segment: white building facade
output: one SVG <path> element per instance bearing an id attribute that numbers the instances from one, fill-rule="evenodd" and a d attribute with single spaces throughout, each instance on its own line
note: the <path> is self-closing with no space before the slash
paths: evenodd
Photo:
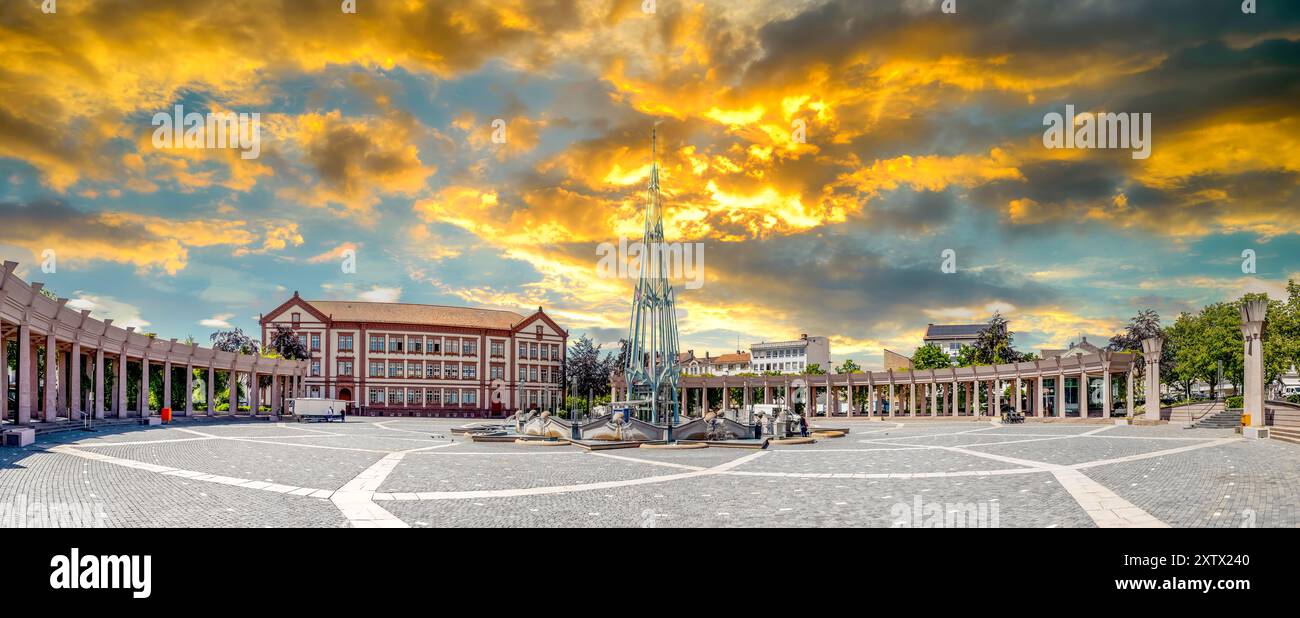
<path id="1" fill-rule="evenodd" d="M 817 364 L 823 371 L 832 372 L 830 346 L 828 337 L 811 337 L 805 334 L 798 339 L 792 341 L 764 342 L 751 344 L 749 356 L 753 372 L 778 371 L 784 373 L 800 373 L 810 365 Z"/>
<path id="2" fill-rule="evenodd" d="M 563 369 L 568 333 L 540 309 L 527 317 L 510 311 L 415 304 L 304 300 L 296 294 L 260 319 L 264 347 L 279 326 L 291 328 L 310 353 L 305 387 L 308 396 L 350 400 L 365 413 L 380 416 L 443 416 L 458 417 L 503 416 L 520 409 L 553 409 L 563 404 Z"/>

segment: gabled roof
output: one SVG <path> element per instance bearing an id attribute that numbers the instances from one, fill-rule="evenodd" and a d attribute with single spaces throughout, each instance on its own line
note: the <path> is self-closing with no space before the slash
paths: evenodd
<path id="1" fill-rule="evenodd" d="M 437 305 L 375 302 L 312 300 L 307 302 L 334 321 L 379 322 L 406 324 L 429 324 L 445 326 L 510 330 L 525 321 L 524 316 L 510 311 Z"/>
<path id="2" fill-rule="evenodd" d="M 943 325 L 929 324 L 925 335 L 925 339 L 939 338 L 975 338 L 987 326 L 984 324 L 967 324 Z"/>
<path id="3" fill-rule="evenodd" d="M 730 354 L 722 354 L 712 359 L 715 364 L 745 363 L 749 363 L 751 359 L 750 354 L 745 352 Z"/>

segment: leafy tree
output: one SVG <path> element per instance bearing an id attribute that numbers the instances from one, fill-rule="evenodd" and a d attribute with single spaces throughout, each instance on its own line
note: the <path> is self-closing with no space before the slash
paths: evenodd
<path id="1" fill-rule="evenodd" d="M 1008 329 L 1008 321 L 996 312 L 980 332 L 974 346 L 974 352 L 975 364 L 988 365 L 1018 362 L 1024 357 L 1013 348 L 1014 333 Z"/>
<path id="2" fill-rule="evenodd" d="M 966 345 L 962 345 L 959 350 L 956 360 L 958 367 L 968 367 L 980 364 L 977 358 L 978 351 L 974 347 Z"/>
<path id="3" fill-rule="evenodd" d="M 268 349 L 276 352 L 279 357 L 291 360 L 305 360 L 310 358 L 310 353 L 304 343 L 292 329 L 282 325 L 277 325 L 275 331 L 271 334 Z"/>
<path id="4" fill-rule="evenodd" d="M 827 372 L 823 369 L 822 369 L 818 363 L 813 363 L 807 365 L 801 373 L 804 375 L 825 375 Z"/>
<path id="5" fill-rule="evenodd" d="M 846 359 L 842 364 L 835 368 L 835 372 L 841 374 L 860 373 L 863 369 L 851 359 Z"/>
<path id="6" fill-rule="evenodd" d="M 953 360 L 937 344 L 929 343 L 918 348 L 911 359 L 914 369 L 920 370 L 936 368 L 946 368 L 951 366 Z M 974 349 L 965 346 L 964 349 Z"/>
<path id="7" fill-rule="evenodd" d="M 575 390 L 574 395 L 585 399 L 589 393 L 607 392 L 611 374 L 616 371 L 617 357 L 612 354 L 601 357 L 600 347 L 584 334 L 574 342 L 566 356 L 564 369 L 567 378 Z"/>
<path id="8" fill-rule="evenodd" d="M 239 327 L 224 331 L 217 331 L 211 334 L 210 339 L 213 348 L 217 350 L 246 354 L 257 354 L 259 349 L 257 342 L 249 337 Z"/>

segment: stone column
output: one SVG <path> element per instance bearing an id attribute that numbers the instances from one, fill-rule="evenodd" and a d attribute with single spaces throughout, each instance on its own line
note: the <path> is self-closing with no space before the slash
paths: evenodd
<path id="1" fill-rule="evenodd" d="M 772 401 L 772 390 L 770 385 L 765 384 L 763 388 L 763 403 L 771 405 Z"/>
<path id="2" fill-rule="evenodd" d="M 730 400 L 729 399 L 729 389 L 727 385 L 725 379 L 722 383 L 722 391 L 721 408 L 720 412 L 725 412 L 729 407 Z"/>
<path id="3" fill-rule="evenodd" d="M 229 387 L 229 394 L 228 398 L 229 414 L 233 416 L 238 413 L 238 403 L 239 399 L 238 392 L 238 373 L 233 364 L 229 372 L 229 377 L 228 381 Z"/>
<path id="4" fill-rule="evenodd" d="M 1160 420 L 1161 416 L 1160 409 L 1160 362 L 1163 344 L 1163 340 L 1158 337 L 1142 340 L 1146 374 L 1146 394 L 1145 417 L 1149 420 Z"/>
<path id="5" fill-rule="evenodd" d="M 1135 408 L 1135 396 L 1134 371 L 1131 366 L 1125 377 L 1126 399 L 1126 414 L 1129 419 L 1133 419 Z"/>
<path id="6" fill-rule="evenodd" d="M 1104 358 L 1105 369 L 1102 376 L 1102 388 L 1103 392 L 1102 405 L 1103 418 L 1108 419 L 1112 416 L 1113 407 L 1112 396 L 1112 391 L 1113 387 L 1111 374 L 1108 358 Z"/>
<path id="7" fill-rule="evenodd" d="M 910 384 L 908 399 L 908 415 L 911 417 L 915 417 L 917 412 L 916 407 L 916 384 L 913 380 Z"/>
<path id="8" fill-rule="evenodd" d="M 939 384 L 938 384 L 937 379 L 929 384 L 930 391 L 930 417 L 936 417 L 940 416 L 940 409 L 938 397 Z"/>
<path id="9" fill-rule="evenodd" d="M 149 399 L 150 390 L 149 387 L 149 360 L 146 356 L 141 359 L 142 372 L 139 393 L 139 405 L 140 415 L 142 419 L 150 416 Z"/>
<path id="10" fill-rule="evenodd" d="M 281 380 L 281 375 L 273 373 L 271 381 L 271 397 L 272 401 L 271 406 L 272 414 L 279 417 L 283 412 L 283 404 L 281 400 L 281 396 L 282 392 L 280 384 Z"/>
<path id="11" fill-rule="evenodd" d="M 170 359 L 166 359 L 163 366 L 164 370 L 163 391 L 163 395 L 160 404 L 160 408 L 170 408 L 172 405 L 171 378 L 172 380 L 172 364 Z"/>
<path id="12" fill-rule="evenodd" d="M 250 374 L 250 389 L 249 393 L 250 411 L 250 415 L 257 416 L 260 406 L 260 374 L 255 368 Z"/>
<path id="13" fill-rule="evenodd" d="M 69 418 L 70 387 L 69 389 L 70 376 L 68 371 L 70 364 L 64 353 L 60 352 L 56 346 L 56 373 L 58 385 L 58 389 L 56 392 L 56 415 L 62 415 Z"/>
<path id="14" fill-rule="evenodd" d="M 1078 380 L 1078 394 L 1080 414 L 1080 419 L 1085 419 L 1089 417 L 1089 412 L 1088 408 L 1090 399 L 1088 374 L 1082 366 L 1083 360 L 1080 356 L 1080 372 Z"/>
<path id="15" fill-rule="evenodd" d="M 1014 410 L 1017 415 L 1023 415 L 1022 398 L 1022 379 L 1018 376 L 1016 376 L 1014 384 Z"/>
<path id="16" fill-rule="evenodd" d="M 1065 394 L 1064 373 L 1062 372 L 1055 377 L 1055 395 L 1056 417 L 1065 418 Z"/>
<path id="17" fill-rule="evenodd" d="M 185 371 L 185 399 L 184 414 L 188 417 L 193 415 L 193 365 L 191 361 L 187 361 Z"/>
<path id="18" fill-rule="evenodd" d="M 128 363 L 128 358 L 124 348 L 123 351 L 118 355 L 118 359 L 115 376 L 115 384 L 117 392 L 117 399 L 115 407 L 116 414 L 118 418 L 127 418 L 128 401 L 127 388 L 128 373 L 127 369 Z"/>
<path id="19" fill-rule="evenodd" d="M 951 413 L 954 418 L 956 418 L 960 415 L 959 404 L 960 399 L 959 394 L 959 383 L 955 378 L 950 384 L 948 388 L 951 396 Z"/>
<path id="20" fill-rule="evenodd" d="M 895 385 L 891 381 L 888 386 L 888 401 L 887 399 L 888 407 L 887 416 L 892 418 L 896 413 L 895 390 Z"/>
<path id="21" fill-rule="evenodd" d="M 1042 417 L 1045 416 L 1046 405 L 1045 392 L 1045 378 L 1040 374 L 1037 378 L 1036 390 L 1035 394 L 1036 416 Z"/>
<path id="22" fill-rule="evenodd" d="M 994 379 L 992 382 L 992 408 L 990 416 L 994 418 L 1000 417 L 1001 407 L 1001 400 L 1002 390 L 999 379 Z"/>
<path id="23" fill-rule="evenodd" d="M 103 419 L 105 415 L 104 397 L 105 375 L 104 369 L 105 357 L 101 342 L 95 353 L 94 398 L 93 418 L 98 419 Z"/>
<path id="24" fill-rule="evenodd" d="M 1250 415 L 1250 428 L 1264 427 L 1265 423 L 1265 402 L 1262 339 L 1262 333 L 1266 317 L 1267 302 L 1262 300 L 1244 302 L 1240 311 L 1244 350 L 1244 376 L 1243 415 Z"/>
<path id="25" fill-rule="evenodd" d="M 206 407 L 206 416 L 215 416 L 215 386 L 214 382 L 215 374 L 215 368 L 210 364 L 207 368 L 207 374 L 205 383 L 206 399 L 205 397 Z"/>
<path id="26" fill-rule="evenodd" d="M 52 422 L 56 421 L 57 406 L 56 395 L 57 391 L 56 376 L 57 358 L 56 360 L 57 345 L 54 335 L 50 334 L 46 336 L 44 381 L 45 389 L 43 401 L 44 407 L 43 421 Z"/>
<path id="27" fill-rule="evenodd" d="M 69 391 L 70 395 L 69 404 L 69 413 L 71 421 L 81 420 L 83 406 L 82 402 L 81 359 L 82 352 L 80 341 L 74 341 L 71 348 L 70 362 Z"/>

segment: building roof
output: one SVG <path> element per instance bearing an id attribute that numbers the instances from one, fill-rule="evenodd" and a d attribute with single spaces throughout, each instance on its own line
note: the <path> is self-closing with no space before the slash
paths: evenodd
<path id="1" fill-rule="evenodd" d="M 741 353 L 729 354 L 722 354 L 712 359 L 715 364 L 745 363 L 749 363 L 751 359 L 750 354 L 746 352 L 739 352 Z"/>
<path id="2" fill-rule="evenodd" d="M 929 324 L 924 338 L 925 340 L 936 339 L 959 338 L 977 338 L 979 334 L 987 325 L 983 324 L 966 324 L 944 325 Z"/>
<path id="3" fill-rule="evenodd" d="M 1099 352 L 1100 348 L 1090 343 L 1083 337 L 1079 343 L 1072 342 L 1067 349 L 1044 349 L 1040 351 L 1040 357 L 1045 358 L 1060 356 L 1067 354 L 1093 354 Z"/>
<path id="4" fill-rule="evenodd" d="M 375 302 L 312 300 L 306 302 L 335 321 L 380 322 L 407 324 L 430 324 L 446 326 L 508 330 L 525 321 L 526 317 L 510 311 L 437 305 Z"/>

